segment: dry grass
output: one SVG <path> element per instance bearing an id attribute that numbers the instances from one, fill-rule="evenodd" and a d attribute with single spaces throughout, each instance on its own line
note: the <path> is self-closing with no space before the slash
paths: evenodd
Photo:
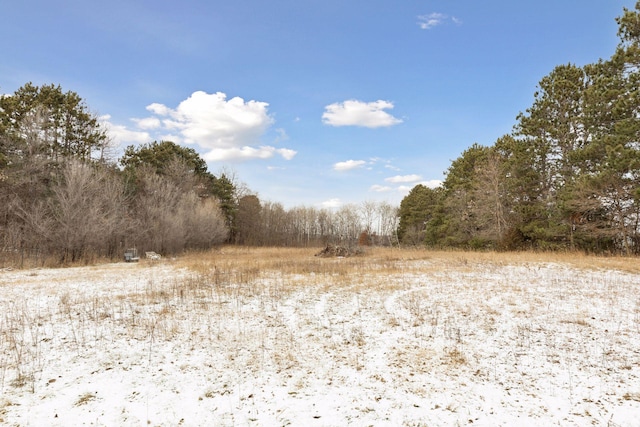
<path id="1" fill-rule="evenodd" d="M 576 391 L 574 376 L 580 375 L 584 384 L 604 373 L 616 373 L 616 378 L 601 377 L 598 387 L 627 402 L 638 402 L 638 389 L 619 389 L 619 384 L 638 374 L 637 352 L 626 344 L 627 337 L 640 333 L 640 304 L 635 287 L 624 279 L 609 279 L 602 271 L 640 272 L 636 259 L 560 253 L 435 251 L 419 249 L 367 248 L 363 257 L 323 258 L 314 256 L 319 249 L 223 247 L 217 250 L 149 263 L 108 265 L 60 270 L 36 270 L 0 275 L 0 287 L 8 293 L 22 285 L 33 297 L 30 301 L 19 294 L 0 302 L 0 392 L 24 388 L 36 394 L 39 388 L 66 387 L 48 364 L 48 354 L 63 353 L 82 360 L 95 360 L 108 371 L 117 366 L 134 371 L 143 364 L 162 375 L 186 376 L 195 371 L 208 373 L 208 383 L 196 395 L 201 404 L 231 407 L 220 399 L 242 400 L 243 384 L 270 374 L 292 395 L 302 394 L 312 379 L 332 392 L 354 387 L 346 373 L 352 371 L 373 396 L 383 395 L 390 385 L 425 398 L 439 395 L 431 379 L 465 397 L 473 388 L 457 380 L 477 385 L 498 384 L 522 399 L 550 390 L 573 401 L 580 391 L 590 398 L 588 387 Z M 100 401 L 94 392 L 75 397 L 74 408 L 88 408 Z M 130 343 L 142 343 L 142 353 L 127 359 Z M 174 349 L 179 352 L 179 364 L 162 363 Z M 435 401 L 434 408 L 457 408 L 458 403 Z M 0 406 L 0 420 L 11 405 Z M 536 379 L 536 372 L 551 376 Z"/>
<path id="2" fill-rule="evenodd" d="M 640 273 L 640 262 L 634 257 L 588 255 L 576 252 L 478 252 L 447 250 L 434 250 L 415 248 L 394 248 L 372 247 L 366 249 L 363 256 L 344 258 L 324 258 L 314 257 L 319 248 L 279 248 L 275 247 L 257 248 L 230 246 L 204 253 L 194 253 L 178 258 L 175 262 L 177 266 L 201 273 L 209 273 L 213 270 L 226 271 L 243 271 L 249 276 L 258 276 L 274 272 L 291 275 L 319 275 L 346 279 L 350 276 L 372 272 L 379 274 L 395 274 L 409 272 L 436 272 L 445 269 L 453 269 L 471 272 L 480 265 L 484 268 L 492 266 L 517 265 L 525 265 L 562 264 L 576 268 L 590 270 L 598 269 L 623 271 L 633 273 Z"/>
<path id="3" fill-rule="evenodd" d="M 75 403 L 75 406 L 78 406 L 85 405 L 96 398 L 94 394 L 90 392 L 87 392 L 79 396 Z"/>

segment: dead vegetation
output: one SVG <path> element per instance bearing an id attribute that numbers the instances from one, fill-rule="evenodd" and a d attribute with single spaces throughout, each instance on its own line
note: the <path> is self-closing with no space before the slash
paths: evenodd
<path id="1" fill-rule="evenodd" d="M 565 408 L 591 398 L 595 377 L 607 408 L 591 418 L 596 424 L 612 415 L 619 402 L 635 404 L 639 392 L 633 380 L 638 374 L 636 334 L 640 331 L 640 302 L 637 298 L 638 277 L 616 271 L 634 271 L 635 260 L 578 256 L 563 258 L 542 253 L 476 253 L 369 247 L 365 256 L 315 257 L 318 249 L 280 248 L 251 248 L 230 246 L 214 251 L 152 262 L 54 270 L 10 271 L 0 273 L 0 310 L 0 383 L 2 396 L 16 405 L 5 405 L 4 419 L 15 419 L 25 407 L 37 408 L 60 392 L 77 387 L 69 400 L 69 416 L 87 420 L 113 391 L 99 385 L 116 371 L 123 384 L 123 402 L 135 395 L 141 377 L 149 383 L 147 400 L 173 402 L 175 395 L 167 390 L 192 388 L 202 411 L 220 410 L 220 425 L 234 424 L 238 412 L 249 411 L 264 424 L 305 424 L 300 415 L 274 413 L 271 393 L 282 396 L 287 405 L 313 405 L 304 396 L 337 395 L 336 407 L 324 408 L 365 424 L 382 415 L 358 411 L 348 403 L 359 399 L 362 407 L 377 407 L 367 396 L 386 396 L 392 384 L 394 407 L 405 425 L 457 424 L 461 413 L 481 410 L 487 424 L 493 424 L 481 390 L 494 387 L 505 402 L 519 401 L 522 417 L 545 407 L 548 392 Z M 439 418 L 425 418 L 422 398 L 431 401 Z M 79 385 L 58 370 L 72 365 Z M 243 402 L 261 402 L 259 417 Z M 559 421 L 552 410 L 544 419 Z M 262 396 L 255 390 L 271 390 Z M 176 414 L 176 423 L 186 414 Z"/>

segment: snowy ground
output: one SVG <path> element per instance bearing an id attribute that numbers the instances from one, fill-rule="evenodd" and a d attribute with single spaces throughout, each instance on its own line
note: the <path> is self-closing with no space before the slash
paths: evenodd
<path id="1" fill-rule="evenodd" d="M 232 266 L 188 269 L 171 262 L 108 265 L 82 268 L 0 271 L 0 424 L 15 426 L 346 426 L 517 426 L 582 425 L 640 426 L 640 274 L 572 268 L 561 264 L 537 263 L 471 262 L 456 255 L 450 260 L 380 260 L 364 256 L 355 268 L 339 269 L 348 259 L 316 259 L 301 273 L 274 269 L 234 270 Z"/>

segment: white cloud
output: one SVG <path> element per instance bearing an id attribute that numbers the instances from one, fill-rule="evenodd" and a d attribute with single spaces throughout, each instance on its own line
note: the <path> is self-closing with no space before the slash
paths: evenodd
<path id="1" fill-rule="evenodd" d="M 181 138 L 178 134 L 164 133 L 166 134 L 161 134 L 157 137 L 155 138 L 156 140 L 165 141 L 171 141 L 176 143 L 180 143 L 181 142 Z"/>
<path id="2" fill-rule="evenodd" d="M 370 187 L 370 191 L 379 192 L 388 192 L 393 190 L 393 188 L 388 186 L 374 185 L 373 185 Z"/>
<path id="3" fill-rule="evenodd" d="M 163 139 L 167 139 L 180 144 L 195 144 L 204 151 L 203 157 L 206 161 L 265 159 L 278 155 L 289 161 L 298 153 L 294 150 L 261 145 L 260 139 L 274 122 L 268 111 L 268 103 L 251 100 L 247 101 L 237 96 L 227 100 L 227 95 L 221 92 L 210 94 L 203 91 L 196 91 L 174 108 L 158 103 L 149 104 L 146 108 L 154 116 L 133 120 L 140 130 L 156 131 L 156 136 L 164 135 Z M 286 141 L 288 137 L 284 129 L 276 129 L 276 142 Z"/>
<path id="4" fill-rule="evenodd" d="M 411 174 L 413 175 L 405 175 L 403 176 L 399 175 L 391 177 L 389 177 L 385 179 L 386 182 L 395 183 L 406 183 L 419 181 L 423 178 L 421 176 L 416 174 Z"/>
<path id="5" fill-rule="evenodd" d="M 341 206 L 342 204 L 341 200 L 338 198 L 332 198 L 334 199 L 330 199 L 321 203 L 321 206 L 325 208 L 336 208 Z"/>
<path id="6" fill-rule="evenodd" d="M 150 129 L 148 130 L 156 129 L 161 127 L 161 122 L 158 118 L 154 117 L 148 117 L 150 118 L 140 119 L 133 119 L 133 120 L 137 125 L 140 129 Z"/>
<path id="7" fill-rule="evenodd" d="M 175 110 L 159 104 L 152 104 L 147 108 L 156 114 L 167 118 L 163 124 L 169 129 L 179 129 L 186 143 L 199 145 L 206 149 L 236 148 L 255 144 L 256 140 L 260 137 L 273 122 L 267 111 L 268 104 L 264 102 L 252 101 L 245 102 L 242 98 L 235 97 L 227 101 L 226 93 L 218 92 L 212 95 L 202 91 L 196 91 L 188 98 L 180 103 Z"/>
<path id="8" fill-rule="evenodd" d="M 418 15 L 418 24 L 421 29 L 425 30 L 429 30 L 437 26 L 441 25 L 450 20 L 457 25 L 461 25 L 463 21 L 454 16 L 450 17 L 445 14 L 435 12 L 430 14 L 422 15 Z"/>
<path id="9" fill-rule="evenodd" d="M 395 108 L 392 102 L 380 100 L 368 103 L 356 100 L 348 100 L 341 103 L 336 103 L 326 106 L 322 118 L 323 123 L 332 126 L 358 126 L 372 128 L 391 126 L 402 122 L 402 120 L 396 118 L 383 110 Z"/>
<path id="10" fill-rule="evenodd" d="M 170 109 L 164 105 L 162 104 L 156 103 L 152 103 L 146 107 L 147 110 L 155 114 L 162 115 L 166 115 L 170 114 Z"/>
<path id="11" fill-rule="evenodd" d="M 422 15 L 418 16 L 418 24 L 422 30 L 426 30 L 430 29 L 436 26 L 441 25 L 444 20 L 446 19 L 446 15 L 439 13 L 431 13 L 427 15 Z"/>
<path id="12" fill-rule="evenodd" d="M 223 161 L 234 160 L 257 159 L 267 159 L 272 157 L 277 153 L 287 160 L 291 160 L 297 153 L 296 151 L 288 149 L 279 149 L 269 146 L 261 146 L 256 148 L 249 146 L 244 146 L 242 147 L 216 148 L 209 151 L 203 155 L 204 160 L 209 161 Z"/>
<path id="13" fill-rule="evenodd" d="M 285 160 L 291 160 L 297 153 L 297 151 L 289 149 L 284 148 L 282 149 L 277 149 L 276 152 L 282 156 Z"/>
<path id="14" fill-rule="evenodd" d="M 366 161 L 362 160 L 347 160 L 347 161 L 335 163 L 332 168 L 336 171 L 346 171 L 351 170 L 362 167 L 366 164 Z"/>
<path id="15" fill-rule="evenodd" d="M 103 115 L 98 118 L 100 124 L 107 132 L 110 138 L 118 145 L 124 145 L 133 143 L 138 144 L 142 144 L 150 142 L 152 139 L 151 135 L 147 132 L 143 131 L 136 131 L 127 129 L 125 126 L 120 125 L 116 125 L 110 122 L 111 116 L 109 115 Z"/>

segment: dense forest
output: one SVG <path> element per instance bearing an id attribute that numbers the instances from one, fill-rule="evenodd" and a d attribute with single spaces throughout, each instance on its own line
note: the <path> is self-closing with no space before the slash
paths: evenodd
<path id="1" fill-rule="evenodd" d="M 334 210 L 305 207 L 286 209 L 277 202 L 262 201 L 230 172 L 213 175 L 196 151 L 165 140 L 134 147 L 129 145 L 119 159 L 107 133 L 79 95 L 55 85 L 35 86 L 29 82 L 12 94 L 0 98 L 0 265 L 56 265 L 119 258 L 129 246 L 168 255 L 224 244 L 305 246 L 341 242 L 365 244 L 401 244 L 465 248 L 575 250 L 603 253 L 639 254 L 640 241 L 640 1 L 633 11 L 625 9 L 618 19 L 620 42 L 610 59 L 580 67 L 572 64 L 559 65 L 540 81 L 532 106 L 517 117 L 513 132 L 498 139 L 492 146 L 473 145 L 451 163 L 442 186 L 434 190 L 418 184 L 402 201 L 399 209 L 387 203 L 366 202 Z"/>
<path id="2" fill-rule="evenodd" d="M 611 58 L 580 67 L 572 64 L 559 65 L 540 81 L 532 106 L 518 116 L 512 133 L 501 137 L 491 146 L 472 145 L 451 164 L 442 187 L 433 189 L 418 185 L 401 202 L 399 236 L 404 243 L 474 248 L 519 249 L 567 249 L 603 253 L 639 254 L 640 247 L 640 1 L 633 11 L 625 9 L 618 19 L 620 42 Z"/>

